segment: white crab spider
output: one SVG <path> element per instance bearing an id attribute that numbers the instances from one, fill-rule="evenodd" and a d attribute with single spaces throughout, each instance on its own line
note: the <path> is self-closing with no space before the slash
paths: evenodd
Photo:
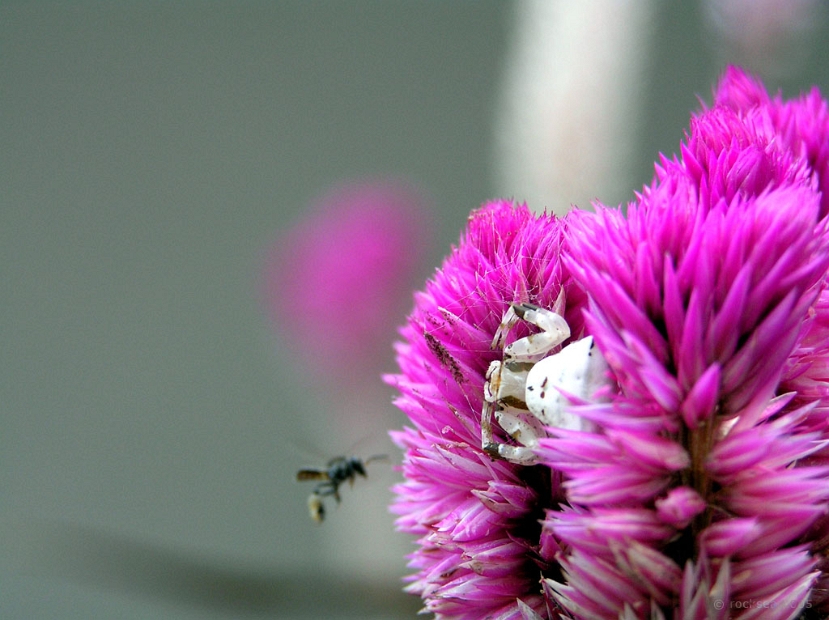
<path id="1" fill-rule="evenodd" d="M 544 427 L 548 426 L 576 430 L 586 430 L 591 427 L 588 421 L 566 410 L 570 396 L 589 401 L 599 387 L 607 383 L 607 364 L 590 336 L 572 343 L 553 355 L 548 354 L 570 337 L 570 329 L 563 317 L 552 311 L 528 303 L 512 304 L 505 314 L 490 347 L 503 349 L 503 360 L 491 362 L 486 375 L 482 416 L 482 448 L 492 456 L 529 466 L 538 460 L 533 450 L 538 446 L 538 439 L 547 436 Z M 541 331 L 515 341 L 507 346 L 503 346 L 507 333 L 520 319 L 541 329 Z M 499 426 L 519 445 L 495 443 L 492 424 L 493 415 Z"/>

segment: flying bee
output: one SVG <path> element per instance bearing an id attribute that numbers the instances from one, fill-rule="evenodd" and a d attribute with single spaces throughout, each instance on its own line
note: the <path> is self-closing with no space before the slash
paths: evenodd
<path id="1" fill-rule="evenodd" d="M 371 461 L 387 460 L 387 455 L 375 455 L 363 460 L 357 457 L 338 456 L 329 460 L 325 468 L 308 468 L 299 470 L 296 475 L 297 481 L 320 481 L 308 497 L 308 507 L 311 518 L 318 523 L 322 523 L 325 516 L 325 507 L 323 498 L 332 495 L 339 504 L 341 500 L 338 488 L 347 481 L 352 487 L 357 475 L 367 478 L 366 467 Z"/>

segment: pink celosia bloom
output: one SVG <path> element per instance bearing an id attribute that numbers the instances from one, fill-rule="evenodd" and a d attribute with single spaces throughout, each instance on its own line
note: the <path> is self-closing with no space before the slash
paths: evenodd
<path id="1" fill-rule="evenodd" d="M 377 361 L 387 359 L 388 340 L 409 298 L 412 282 L 428 252 L 429 220 L 423 199 L 407 184 L 391 181 L 349 183 L 337 186 L 316 202 L 300 222 L 280 234 L 269 249 L 263 280 L 265 302 L 273 323 L 299 360 L 315 372 L 341 383 L 359 383 L 379 372 Z M 307 291 L 314 291 L 312 300 Z"/>
<path id="2" fill-rule="evenodd" d="M 619 393 L 611 403 L 582 407 L 580 413 L 596 422 L 607 445 L 602 453 L 592 448 L 597 437 L 562 436 L 541 441 L 547 466 L 566 474 L 567 498 L 583 506 L 583 513 L 550 512 L 545 523 L 563 547 L 564 585 L 552 584 L 557 601 L 575 617 L 615 618 L 622 607 L 641 618 L 654 606 L 683 618 L 736 617 L 787 618 L 824 602 L 818 564 L 826 528 L 815 530 L 817 520 L 827 513 L 829 470 L 823 448 L 827 426 L 825 274 L 829 261 L 827 227 L 819 191 L 826 169 L 827 108 L 816 93 L 793 103 L 769 99 L 762 87 L 736 70 L 727 72 L 712 108 L 695 117 L 680 159 L 662 162 L 654 182 L 626 212 L 599 207 L 596 214 L 577 213 L 569 221 L 566 265 L 588 295 L 587 326 L 618 381 Z M 661 540 L 653 538 L 653 528 L 622 536 L 604 523 L 606 510 L 652 512 L 657 522 L 671 526 Z M 671 442 L 688 456 L 688 465 L 655 467 L 652 459 L 644 459 L 619 432 L 634 434 L 638 441 Z M 664 505 L 680 487 L 690 493 L 683 506 L 691 518 L 687 523 Z M 615 478 L 604 482 L 615 493 L 608 502 L 595 475 L 615 464 Z M 590 588 L 572 588 L 599 568 L 613 577 Z M 642 578 L 655 555 L 669 579 Z M 654 492 L 640 485 L 618 488 L 649 473 Z M 588 484 L 591 494 L 578 492 Z"/>
<path id="3" fill-rule="evenodd" d="M 404 482 L 395 488 L 399 529 L 420 536 L 410 564 L 416 571 L 409 586 L 439 618 L 675 618 L 795 618 L 805 610 L 825 618 L 829 580 L 829 302 L 826 286 L 829 250 L 828 156 L 829 114 L 817 91 L 791 102 L 770 98 L 760 84 L 733 68 L 725 74 L 712 106 L 695 116 L 677 159 L 663 159 L 652 182 L 625 211 L 597 205 L 596 213 L 573 212 L 565 220 L 530 215 L 526 208 L 495 202 L 472 214 L 466 235 L 417 299 L 397 350 L 401 373 L 387 379 L 401 390 L 398 404 L 415 426 L 392 434 L 404 451 Z M 569 411 L 590 421 L 590 430 L 548 429 L 537 450 L 543 464 L 529 467 L 489 458 L 481 449 L 480 413 L 487 367 L 500 354 L 488 348 L 506 308 L 517 300 L 564 312 L 574 341 L 590 333 L 610 368 L 602 401 L 573 403 Z M 518 324 L 509 339 L 527 334 L 526 325 Z"/>
<path id="4" fill-rule="evenodd" d="M 427 610 L 448 618 L 521 618 L 515 599 L 521 599 L 539 613 L 546 614 L 539 580 L 543 569 L 553 561 L 557 546 L 553 540 L 542 541 L 539 521 L 556 499 L 558 485 L 543 468 L 525 468 L 502 461 L 493 461 L 481 449 L 480 415 L 486 369 L 497 353 L 490 350 L 491 339 L 511 301 L 528 301 L 551 308 L 563 289 L 566 295 L 566 317 L 574 334 L 580 332 L 582 295 L 572 288 L 560 265 L 561 224 L 552 216 L 536 217 L 524 206 L 514 208 L 509 202 L 493 202 L 471 215 L 465 237 L 416 300 L 416 307 L 402 333 L 405 341 L 397 346 L 401 374 L 387 379 L 402 392 L 396 403 L 408 415 L 415 427 L 391 433 L 397 444 L 406 450 L 402 468 L 406 481 L 394 488 L 399 497 L 392 510 L 399 514 L 398 528 L 419 536 L 420 547 L 411 557 L 411 566 L 418 570 L 407 590 L 423 597 Z"/>

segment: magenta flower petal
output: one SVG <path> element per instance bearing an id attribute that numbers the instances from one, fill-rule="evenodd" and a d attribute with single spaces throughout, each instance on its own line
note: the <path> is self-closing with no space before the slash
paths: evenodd
<path id="1" fill-rule="evenodd" d="M 678 530 L 683 530 L 690 525 L 693 519 L 703 512 L 706 508 L 706 504 L 703 498 L 694 490 L 689 487 L 681 486 L 670 490 L 665 497 L 656 499 L 655 503 L 658 519 Z"/>
<path id="2" fill-rule="evenodd" d="M 799 546 L 782 550 L 741 562 L 739 568 L 732 577 L 732 585 L 737 598 L 745 592 L 757 597 L 770 596 L 798 582 L 804 577 L 812 574 L 817 560 L 810 555 L 806 546 Z"/>
<path id="3" fill-rule="evenodd" d="M 667 541 L 675 532 L 661 521 L 653 511 L 642 508 L 605 508 L 588 511 L 566 510 L 560 513 L 549 512 L 547 524 L 568 545 L 589 551 L 599 556 L 611 554 L 609 543 L 612 541 L 620 543 L 635 541 L 645 544 Z"/>
<path id="4" fill-rule="evenodd" d="M 703 530 L 699 536 L 699 543 L 701 548 L 709 557 L 718 558 L 733 556 L 741 552 L 748 545 L 762 535 L 763 530 L 756 518 L 733 518 L 714 523 Z"/>

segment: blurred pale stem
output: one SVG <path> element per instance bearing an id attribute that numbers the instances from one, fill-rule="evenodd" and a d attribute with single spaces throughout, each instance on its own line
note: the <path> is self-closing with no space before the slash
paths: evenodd
<path id="1" fill-rule="evenodd" d="M 512 47 L 507 59 L 501 100 L 496 119 L 496 147 L 495 166 L 497 193 L 523 201 L 536 211 L 548 209 L 561 215 L 573 205 L 587 207 L 597 198 L 609 204 L 628 198 L 631 154 L 635 151 L 647 57 L 647 45 L 654 6 L 652 0 L 588 0 L 580 3 L 563 0 L 522 0 L 517 2 Z"/>

